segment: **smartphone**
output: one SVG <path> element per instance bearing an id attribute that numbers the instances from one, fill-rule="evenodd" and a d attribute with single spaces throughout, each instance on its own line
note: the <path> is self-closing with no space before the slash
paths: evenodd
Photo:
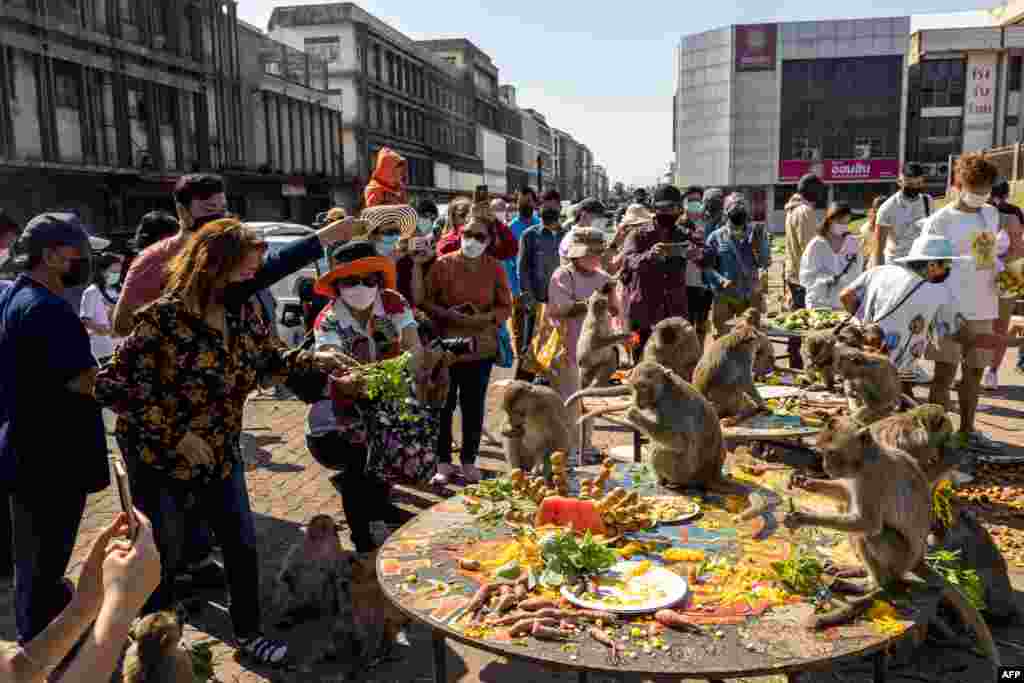
<path id="1" fill-rule="evenodd" d="M 428 236 L 424 236 L 420 237 L 416 237 L 411 240 L 411 251 L 416 252 L 425 251 L 429 251 L 430 249 L 432 238 Z"/>
<path id="2" fill-rule="evenodd" d="M 117 487 L 121 508 L 128 515 L 129 523 L 129 540 L 133 542 L 136 539 L 138 530 L 138 521 L 135 515 L 126 465 L 122 457 L 118 455 L 114 455 L 109 457 L 111 465 L 113 478 Z"/>
<path id="3" fill-rule="evenodd" d="M 489 193 L 487 185 L 477 185 L 474 194 L 474 202 L 485 201 L 488 199 Z"/>

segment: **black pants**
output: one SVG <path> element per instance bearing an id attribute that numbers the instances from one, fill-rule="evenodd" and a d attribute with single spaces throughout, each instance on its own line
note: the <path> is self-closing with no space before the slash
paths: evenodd
<path id="1" fill-rule="evenodd" d="M 69 603 L 71 595 L 62 581 L 71 558 L 86 502 L 86 493 L 63 491 L 46 495 L 42 491 L 13 493 L 10 499 L 15 565 L 15 611 L 17 635 L 20 643 L 26 643 L 38 635 Z"/>
<path id="2" fill-rule="evenodd" d="M 370 532 L 370 523 L 376 520 L 399 521 L 398 512 L 390 503 L 389 486 L 366 471 L 367 453 L 366 445 L 349 443 L 338 431 L 317 436 L 306 435 L 306 446 L 317 461 L 338 463 L 338 475 L 343 507 L 351 538 L 357 552 L 370 552 L 376 548 Z"/>
<path id="3" fill-rule="evenodd" d="M 695 327 L 702 342 L 707 331 L 707 325 L 712 305 L 713 296 L 710 289 L 703 287 L 687 286 L 688 321 Z"/>
<path id="4" fill-rule="evenodd" d="M 460 457 L 462 464 L 467 465 L 475 464 L 482 436 L 485 411 L 486 393 L 494 361 L 491 359 L 454 364 L 450 369 L 450 388 L 446 403 L 441 414 L 437 451 L 439 464 L 448 464 L 452 463 L 452 445 L 453 417 L 457 404 L 461 411 L 462 431 L 462 443 Z"/>
<path id="5" fill-rule="evenodd" d="M 804 365 L 802 356 L 800 350 L 802 342 L 800 338 L 792 338 L 787 341 L 787 346 L 789 355 L 790 367 L 794 369 L 803 369 Z M 806 308 L 806 291 L 804 287 L 787 281 L 792 300 L 792 311 Z"/>

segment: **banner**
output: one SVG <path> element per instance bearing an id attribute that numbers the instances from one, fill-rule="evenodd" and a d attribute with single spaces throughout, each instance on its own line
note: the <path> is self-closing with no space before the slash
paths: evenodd
<path id="1" fill-rule="evenodd" d="M 735 46 L 735 67 L 737 72 L 750 71 L 774 71 L 776 63 L 777 29 L 776 24 L 757 24 L 755 25 L 736 25 L 734 34 Z"/>
<path id="2" fill-rule="evenodd" d="M 994 53 L 973 52 L 968 55 L 963 132 L 963 152 L 970 152 L 983 150 L 992 146 L 994 142 L 995 124 L 996 61 L 998 56 Z"/>
<path id="3" fill-rule="evenodd" d="M 875 181 L 897 178 L 900 171 L 898 159 L 848 159 L 844 160 L 828 160 L 817 162 L 798 160 L 781 160 L 779 167 L 779 181 L 795 181 L 807 173 L 817 173 L 822 180 L 826 182 Z"/>

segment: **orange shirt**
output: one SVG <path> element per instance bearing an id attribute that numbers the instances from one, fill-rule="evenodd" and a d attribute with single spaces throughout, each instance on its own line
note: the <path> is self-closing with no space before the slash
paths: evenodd
<path id="1" fill-rule="evenodd" d="M 440 257 L 431 267 L 426 285 L 426 298 L 432 305 L 448 308 L 468 303 L 487 311 L 493 310 L 497 324 L 504 323 L 511 315 L 511 295 L 505 271 L 501 263 L 486 253 L 479 258 L 480 264 L 474 271 L 465 267 L 468 260 L 459 252 Z M 446 324 L 442 321 L 438 321 L 443 330 Z"/>

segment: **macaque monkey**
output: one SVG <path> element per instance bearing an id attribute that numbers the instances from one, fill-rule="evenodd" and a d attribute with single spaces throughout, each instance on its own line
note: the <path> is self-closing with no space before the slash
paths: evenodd
<path id="1" fill-rule="evenodd" d="M 930 491 L 940 481 L 948 476 L 959 463 L 961 454 L 949 448 L 948 441 L 954 432 L 952 423 L 942 407 L 928 404 L 917 407 L 909 411 L 885 418 L 871 425 L 870 430 L 876 441 L 883 448 L 904 451 L 918 464 L 928 483 Z M 840 422 L 840 429 L 857 429 L 858 425 L 846 420 Z"/>
<path id="2" fill-rule="evenodd" d="M 622 421 L 604 415 L 620 409 L 614 406 L 603 408 L 584 415 L 579 422 L 602 416 L 609 421 L 644 433 L 652 442 L 651 464 L 663 484 L 681 487 L 690 485 L 728 494 L 746 494 L 724 478 L 722 471 L 725 453 L 717 414 L 711 403 L 673 371 L 658 364 L 644 361 L 631 372 L 626 386 L 579 391 L 568 399 L 567 406 L 580 399 L 590 396 L 631 396 L 632 401 Z"/>
<path id="3" fill-rule="evenodd" d="M 122 670 L 122 683 L 193 683 L 194 675 L 191 655 L 181 647 L 182 629 L 177 615 L 172 612 L 159 612 L 142 617 L 132 629 L 133 642 L 126 651 Z"/>
<path id="4" fill-rule="evenodd" d="M 352 578 L 351 589 L 355 631 L 361 646 L 361 657 L 371 666 L 391 655 L 401 632 L 409 619 L 388 600 L 381 589 L 376 573 L 376 551 L 364 557 L 355 559 L 351 565 Z"/>
<path id="5" fill-rule="evenodd" d="M 450 353 L 424 345 L 420 351 L 412 356 L 410 367 L 413 374 L 416 399 L 425 406 L 432 408 L 441 408 L 447 399 L 450 383 L 449 369 L 454 360 L 454 356 Z"/>
<path id="6" fill-rule="evenodd" d="M 775 368 L 775 355 L 773 343 L 766 335 L 762 335 L 757 347 L 753 364 L 753 374 L 755 378 L 761 378 L 771 374 Z M 741 323 L 761 332 L 761 311 L 755 308 L 751 308 L 743 313 Z"/>
<path id="7" fill-rule="evenodd" d="M 591 294 L 587 302 L 587 312 L 583 322 L 576 350 L 577 362 L 580 373 L 580 388 L 586 388 L 608 386 L 612 376 L 619 367 L 619 355 L 617 345 L 624 343 L 631 337 L 630 333 L 613 333 L 611 327 L 611 317 L 617 314 L 612 301 L 614 293 L 614 282 L 609 282 Z"/>
<path id="8" fill-rule="evenodd" d="M 823 383 L 828 391 L 833 391 L 835 387 L 835 359 L 834 355 L 838 340 L 835 334 L 831 331 L 813 331 L 804 336 L 801 345 L 801 352 L 806 370 L 816 372 L 821 376 Z"/>
<path id="9" fill-rule="evenodd" d="M 701 342 L 695 329 L 687 320 L 681 317 L 674 317 L 660 321 L 653 329 L 643 351 L 643 361 L 656 363 L 672 370 L 687 382 L 692 381 L 693 373 L 702 355 Z"/>
<path id="10" fill-rule="evenodd" d="M 870 580 L 864 595 L 833 611 L 811 617 L 808 625 L 813 628 L 823 628 L 850 622 L 862 614 L 883 594 L 886 587 L 911 581 L 935 581 L 943 585 L 943 598 L 960 617 L 964 624 L 974 629 L 981 647 L 998 668 L 999 657 L 991 634 L 982 616 L 959 591 L 933 572 L 924 561 L 931 522 L 931 491 L 923 474 L 913 459 L 904 452 L 879 446 L 868 427 L 858 430 L 842 429 L 833 420 L 818 437 L 817 446 L 823 455 L 825 471 L 832 479 L 824 480 L 795 476 L 791 485 L 807 490 L 833 496 L 846 501 L 846 511 L 837 514 L 815 513 L 798 510 L 787 514 L 783 524 L 790 529 L 818 526 L 848 533 L 855 551 L 864 563 Z"/>
<path id="11" fill-rule="evenodd" d="M 853 419 L 861 424 L 866 425 L 888 416 L 898 409 L 903 396 L 902 387 L 897 370 L 887 355 L 862 351 L 839 343 L 834 351 L 836 372 L 844 377 L 844 387 L 852 414 Z"/>
<path id="12" fill-rule="evenodd" d="M 553 389 L 532 384 L 522 381 L 513 381 L 505 388 L 500 409 L 506 414 L 501 434 L 504 438 L 504 452 L 509 469 L 539 469 L 543 459 L 555 451 L 569 451 L 573 442 L 567 410 L 558 392 Z"/>
<path id="13" fill-rule="evenodd" d="M 764 335 L 748 325 L 740 324 L 728 334 L 712 342 L 697 365 L 694 374 L 694 387 L 714 405 L 723 426 L 731 426 L 756 413 L 765 405 L 754 384 L 753 373 L 754 357 Z"/>
<path id="14" fill-rule="evenodd" d="M 303 621 L 329 616 L 337 616 L 350 611 L 351 597 L 349 593 L 351 553 L 342 549 L 335 520 L 328 516 L 320 514 L 313 517 L 305 529 L 303 538 L 289 549 L 284 558 L 277 579 L 275 604 L 280 615 L 279 628 L 289 628 Z"/>

